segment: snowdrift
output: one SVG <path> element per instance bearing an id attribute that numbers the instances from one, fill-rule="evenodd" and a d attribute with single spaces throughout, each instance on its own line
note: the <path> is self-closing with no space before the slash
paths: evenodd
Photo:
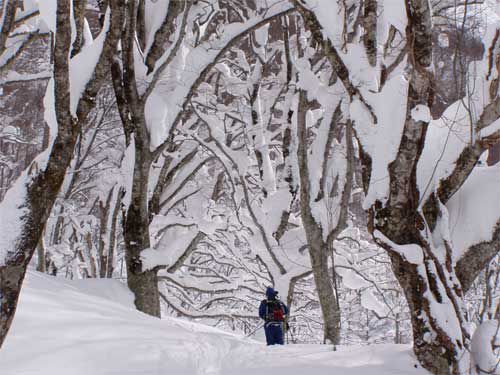
<path id="1" fill-rule="evenodd" d="M 409 345 L 386 345 L 341 347 L 334 353 L 329 346 L 315 345 L 294 345 L 267 348 L 263 343 L 245 338 L 207 326 L 173 318 L 155 319 L 136 311 L 133 307 L 132 296 L 124 285 L 115 280 L 95 280 L 71 281 L 59 279 L 31 271 L 25 281 L 16 317 L 9 335 L 0 353 L 0 374 L 5 375 L 130 375 L 134 374 L 141 375 L 303 375 L 307 374 L 322 375 L 340 374 L 345 375 L 421 375 L 429 373 L 417 366 Z"/>

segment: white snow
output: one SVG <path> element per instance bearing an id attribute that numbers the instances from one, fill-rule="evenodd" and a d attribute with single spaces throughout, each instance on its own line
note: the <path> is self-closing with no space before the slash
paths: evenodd
<path id="1" fill-rule="evenodd" d="M 471 342 L 471 350 L 475 365 L 479 367 L 485 374 L 490 373 L 497 374 L 500 369 L 500 359 L 493 349 L 492 344 L 499 345 L 500 343 L 500 322 L 493 320 L 487 320 L 480 325 L 473 334 Z"/>
<path id="2" fill-rule="evenodd" d="M 415 244 L 401 245 L 395 243 L 390 240 L 378 230 L 375 230 L 373 234 L 374 237 L 387 244 L 390 245 L 392 250 L 398 253 L 403 257 L 410 263 L 418 265 L 423 263 L 423 252 L 421 247 Z"/>
<path id="3" fill-rule="evenodd" d="M 374 295 L 373 291 L 369 289 L 364 289 L 361 294 L 361 303 L 364 308 L 371 310 L 378 314 L 380 316 L 386 316 L 389 312 L 388 306 L 384 304 Z"/>
<path id="4" fill-rule="evenodd" d="M 18 72 L 10 70 L 7 74 L 5 78 L 5 81 L 9 82 L 14 81 L 24 81 L 42 79 L 48 79 L 52 77 L 51 73 L 49 72 L 44 72 L 29 74 L 19 74 Z"/>
<path id="5" fill-rule="evenodd" d="M 198 232 L 194 229 L 189 227 L 177 226 L 173 226 L 165 231 L 161 239 L 157 248 L 144 249 L 141 253 L 141 257 L 143 262 L 143 270 L 151 269 L 159 265 L 170 266 L 176 262 L 179 257 L 183 254 L 191 241 L 192 241 Z"/>
<path id="6" fill-rule="evenodd" d="M 173 318 L 156 319 L 135 311 L 133 307 L 132 297 L 124 285 L 114 280 L 67 281 L 30 271 L 23 289 L 17 314 L 14 320 L 11 331 L 0 353 L 0 374 L 5 375 L 35 374 L 68 375 L 108 375 L 115 374 L 157 375 L 161 374 L 180 375 L 260 375 L 264 374 L 285 375 L 302 375 L 306 373 L 321 375 L 341 374 L 346 375 L 422 375 L 429 374 L 418 366 L 407 345 L 340 346 L 335 353 L 328 345 L 292 345 L 268 348 L 262 343 L 204 325 Z"/>
<path id="7" fill-rule="evenodd" d="M 428 106 L 419 104 L 419 105 L 415 106 L 411 111 L 411 116 L 413 120 L 417 122 L 420 121 L 428 123 L 432 120 L 430 109 Z"/>
<path id="8" fill-rule="evenodd" d="M 385 20 L 388 24 L 391 24 L 402 33 L 404 33 L 407 25 L 407 16 L 405 7 L 404 2 L 392 0 L 384 0 L 382 5 L 383 9 L 382 15 Z M 386 40 L 385 38 L 380 40 Z"/>
<path id="9" fill-rule="evenodd" d="M 23 205 L 26 201 L 27 194 L 26 187 L 26 182 L 28 181 L 29 177 L 25 171 L 7 192 L 4 198 L 0 204 L 0 266 L 4 265 L 10 253 L 14 251 L 20 236 L 25 215 L 27 215 L 28 211 Z"/>
<path id="10" fill-rule="evenodd" d="M 370 286 L 370 283 L 352 270 L 347 268 L 341 267 L 336 267 L 337 274 L 341 276 L 343 285 L 349 289 L 356 290 Z M 338 261 L 339 261 L 343 258 L 339 258 Z"/>
<path id="11" fill-rule="evenodd" d="M 164 20 L 167 14 L 170 0 L 159 1 L 147 0 L 145 3 L 145 19 L 149 21 L 145 23 L 146 27 L 146 47 L 144 53 L 147 54 L 154 40 L 155 33 L 157 32 Z"/>
<path id="12" fill-rule="evenodd" d="M 110 9 L 108 8 L 105 17 L 103 29 L 93 42 L 86 44 L 78 54 L 71 59 L 69 66 L 69 78 L 71 83 L 70 87 L 71 113 L 76 116 L 77 107 L 81 97 L 88 83 L 92 77 L 96 66 L 100 58 L 104 45 L 108 31 L 110 22 Z"/>
<path id="13" fill-rule="evenodd" d="M 389 192 L 389 177 L 388 166 L 395 158 L 398 152 L 406 115 L 406 98 L 400 94 L 406 92 L 408 83 L 402 76 L 397 75 L 386 83 L 380 93 L 365 92 L 365 98 L 373 108 L 378 118 L 377 124 L 373 124 L 371 117 L 363 103 L 356 98 L 350 106 L 350 113 L 354 123 L 358 138 L 364 149 L 372 157 L 372 170 L 369 189 L 362 207 L 367 210 L 377 199 L 384 204 L 387 199 Z"/>
<path id="14" fill-rule="evenodd" d="M 494 227 L 499 222 L 500 202 L 500 163 L 490 167 L 476 167 L 464 184 L 446 205 L 449 212 L 450 228 L 451 236 L 456 254 L 457 259 L 470 247 L 481 242 L 490 241 L 492 237 Z"/>
<path id="15" fill-rule="evenodd" d="M 38 4 L 40 15 L 43 21 L 50 31 L 55 32 L 56 30 L 56 23 L 57 5 L 57 1 L 40 1 Z"/>
<path id="16" fill-rule="evenodd" d="M 439 181 L 449 176 L 454 170 L 456 161 L 465 147 L 470 144 L 471 132 L 470 121 L 467 110 L 461 101 L 457 101 L 447 108 L 441 118 L 431 121 L 428 127 L 425 144 L 417 169 L 417 181 L 421 198 L 421 202 L 425 202 L 426 198 L 434 191 Z M 483 130 L 490 130 L 490 126 Z"/>
<path id="17" fill-rule="evenodd" d="M 146 123 L 150 132 L 151 146 L 153 150 L 163 143 L 168 136 L 171 128 L 177 117 L 189 92 L 194 86 L 201 73 L 210 65 L 220 52 L 233 38 L 264 19 L 291 8 L 289 4 L 279 1 L 274 1 L 269 4 L 269 11 L 262 15 L 257 15 L 244 22 L 225 25 L 221 32 L 220 38 L 204 42 L 194 48 L 190 40 L 184 40 L 178 52 L 161 76 L 153 91 L 157 96 L 152 99 L 152 94 L 146 99 Z M 147 81 L 152 79 L 151 75 L 143 78 Z M 156 65 L 160 66 L 165 54 Z M 147 113 L 153 109 L 157 113 L 151 114 Z M 148 104 L 149 100 L 154 100 L 154 104 Z M 137 64 L 139 66 L 139 59 L 135 59 Z M 135 70 L 140 73 L 137 65 Z"/>
<path id="18" fill-rule="evenodd" d="M 445 48 L 449 47 L 449 38 L 447 34 L 445 33 L 440 33 L 438 36 L 438 43 L 440 47 Z"/>
<path id="19" fill-rule="evenodd" d="M 122 200 L 122 202 L 125 208 L 128 209 L 132 198 L 131 194 L 132 190 L 133 182 L 133 173 L 135 161 L 135 141 L 133 133 L 129 145 L 125 151 L 123 158 L 121 162 L 119 183 L 125 188 L 125 195 Z"/>

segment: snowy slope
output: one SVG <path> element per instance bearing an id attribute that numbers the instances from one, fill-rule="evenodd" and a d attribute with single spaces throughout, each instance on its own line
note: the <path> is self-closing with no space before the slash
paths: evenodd
<path id="1" fill-rule="evenodd" d="M 421 375 L 428 373 L 414 367 L 415 362 L 407 345 L 388 345 L 357 347 L 341 347 L 334 353 L 328 346 L 312 345 L 293 345 L 267 348 L 262 343 L 244 338 L 206 326 L 172 318 L 158 320 L 135 311 L 132 306 L 132 299 L 127 289 L 117 281 L 108 280 L 67 281 L 32 272 L 27 276 L 17 314 L 11 331 L 0 353 L 0 374 L 5 375 L 74 375 L 129 374 L 146 375 L 236 375 L 270 374 L 277 375 L 331 374 L 354 375 L 404 375 L 408 374 Z"/>

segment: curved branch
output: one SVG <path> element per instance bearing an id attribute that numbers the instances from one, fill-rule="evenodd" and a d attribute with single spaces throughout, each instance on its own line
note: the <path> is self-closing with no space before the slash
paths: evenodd
<path id="1" fill-rule="evenodd" d="M 176 272 L 184 263 L 187 258 L 195 251 L 199 243 L 205 239 L 206 238 L 206 234 L 200 231 L 199 231 L 186 248 L 182 255 L 176 260 L 176 262 L 167 269 L 167 272 L 172 273 Z"/>

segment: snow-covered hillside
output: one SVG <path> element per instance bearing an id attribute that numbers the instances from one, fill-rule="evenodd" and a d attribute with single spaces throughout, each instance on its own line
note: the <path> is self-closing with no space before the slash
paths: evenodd
<path id="1" fill-rule="evenodd" d="M 408 345 L 390 345 L 341 347 L 334 353 L 329 346 L 311 345 L 294 345 L 267 348 L 263 343 L 245 338 L 203 325 L 172 318 L 158 320 L 136 311 L 132 305 L 132 296 L 124 286 L 115 280 L 96 280 L 70 281 L 58 279 L 40 273 L 32 272 L 28 274 L 12 329 L 0 354 L 0 375 L 102 375 L 106 374 L 169 375 L 205 375 L 214 374 L 235 375 L 272 374 L 277 375 L 330 374 L 355 375 L 383 375 L 428 374 L 423 369 L 415 367 L 416 362 Z"/>

